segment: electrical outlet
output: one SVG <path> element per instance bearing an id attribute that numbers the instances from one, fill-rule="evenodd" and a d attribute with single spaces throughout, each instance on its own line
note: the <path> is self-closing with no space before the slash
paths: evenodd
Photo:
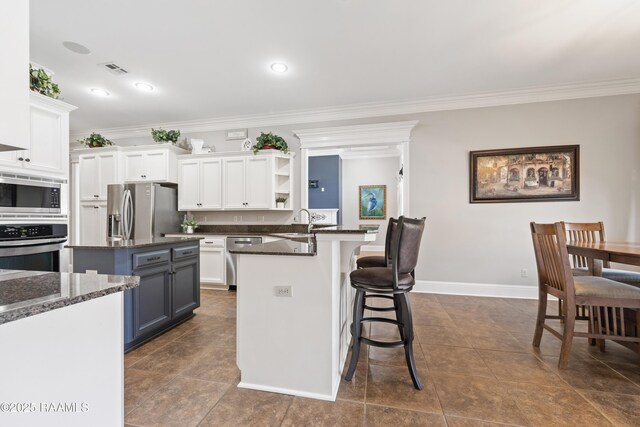
<path id="1" fill-rule="evenodd" d="M 291 286 L 274 286 L 274 290 L 275 296 L 280 297 L 291 297 L 292 295 L 292 291 Z"/>
<path id="2" fill-rule="evenodd" d="M 521 269 L 521 277 L 523 278 L 527 278 L 528 276 L 528 270 L 526 269 Z"/>

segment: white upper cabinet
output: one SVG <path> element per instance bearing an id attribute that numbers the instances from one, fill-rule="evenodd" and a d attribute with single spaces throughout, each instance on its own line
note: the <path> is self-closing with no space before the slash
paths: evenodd
<path id="1" fill-rule="evenodd" d="M 273 151 L 255 155 L 251 152 L 229 153 L 220 153 L 204 155 L 187 155 L 179 157 L 178 203 L 180 211 L 242 210 L 276 210 L 276 197 L 285 197 L 288 201 L 281 210 L 291 210 L 291 182 L 292 156 Z"/>
<path id="2" fill-rule="evenodd" d="M 159 148 L 156 146 L 149 146 L 127 147 L 123 149 L 124 165 L 124 182 L 158 182 L 177 183 L 178 178 L 177 165 L 177 154 L 186 154 L 186 150 L 170 145 L 166 145 Z"/>
<path id="3" fill-rule="evenodd" d="M 118 183 L 118 154 L 115 150 L 111 152 L 101 152 L 93 154 L 84 154 L 79 156 L 79 188 L 81 201 L 98 200 L 106 200 L 107 196 L 107 185 Z"/>
<path id="4" fill-rule="evenodd" d="M 223 161 L 223 201 L 223 208 L 228 209 L 243 209 L 246 207 L 245 186 L 245 179 L 246 175 L 245 168 L 245 158 L 225 158 Z"/>
<path id="5" fill-rule="evenodd" d="M 3 98 L 0 104 L 0 151 L 25 149 L 29 147 L 29 23 L 29 2 L 22 0 L 10 0 L 2 2 L 2 8 L 0 14 L 0 28 L 2 32 L 0 39 L 0 52 L 2 52 L 2 74 L 0 80 L 0 92 Z M 0 163 L 5 167 L 7 158 L 3 155 Z M 9 160 L 15 156 L 9 155 Z"/>
<path id="6" fill-rule="evenodd" d="M 28 149 L 0 153 L 0 164 L 5 171 L 18 171 L 32 175 L 55 177 L 64 179 L 68 178 L 69 132 L 69 112 L 76 108 L 60 101 L 34 93 L 30 93 L 30 117 L 30 137 Z"/>
<path id="7" fill-rule="evenodd" d="M 220 209 L 222 206 L 222 197 L 221 193 L 222 179 L 222 159 L 208 158 L 199 159 L 189 158 L 179 160 L 178 167 L 178 206 L 179 210 L 205 210 Z"/>

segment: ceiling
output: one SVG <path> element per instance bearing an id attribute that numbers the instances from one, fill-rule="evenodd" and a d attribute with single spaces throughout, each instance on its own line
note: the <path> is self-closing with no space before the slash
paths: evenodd
<path id="1" fill-rule="evenodd" d="M 378 0 L 184 0 L 31 0 L 31 60 L 56 72 L 53 80 L 60 84 L 63 100 L 79 107 L 72 115 L 71 127 L 74 132 L 96 129 L 329 107 L 354 104 L 425 99 L 553 85 L 640 77 L 640 0 L 410 0 L 400 1 Z M 96 65 L 111 60 L 130 72 L 117 77 Z M 62 46 L 63 41 L 78 42 L 93 51 L 88 55 L 75 54 Z M 268 66 L 277 60 L 287 63 L 290 71 L 282 75 L 274 74 Z M 149 94 L 138 90 L 132 84 L 139 81 L 150 83 L 157 89 Z M 90 87 L 108 90 L 112 96 L 103 98 L 90 94 Z"/>

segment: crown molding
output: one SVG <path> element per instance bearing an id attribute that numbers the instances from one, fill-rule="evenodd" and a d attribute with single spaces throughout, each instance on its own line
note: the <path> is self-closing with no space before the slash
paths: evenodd
<path id="1" fill-rule="evenodd" d="M 312 129 L 296 130 L 292 131 L 300 140 L 301 148 L 305 149 L 310 148 L 324 148 L 333 147 L 367 145 L 367 146 L 409 143 L 410 141 L 411 130 L 418 124 L 418 120 L 410 121 L 332 127 Z"/>
<path id="2" fill-rule="evenodd" d="M 239 128 L 253 128 L 358 119 L 430 112 L 532 103 L 607 96 L 640 93 L 640 78 L 623 79 L 526 88 L 514 90 L 476 93 L 459 96 L 437 97 L 408 101 L 356 104 L 324 108 L 287 111 L 276 113 L 225 117 L 213 119 L 156 123 L 144 125 L 75 131 L 71 134 L 72 140 L 82 138 L 92 132 L 98 132 L 112 140 L 141 137 L 148 137 L 151 127 L 179 128 L 183 134 L 217 131 Z"/>

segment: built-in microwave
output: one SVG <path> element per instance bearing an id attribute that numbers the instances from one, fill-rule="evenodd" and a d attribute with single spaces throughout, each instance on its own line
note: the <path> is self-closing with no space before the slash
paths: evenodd
<path id="1" fill-rule="evenodd" d="M 0 177 L 0 213 L 9 213 L 32 214 L 39 213 L 58 214 L 61 212 L 60 203 L 60 195 L 61 183 L 16 178 Z"/>

